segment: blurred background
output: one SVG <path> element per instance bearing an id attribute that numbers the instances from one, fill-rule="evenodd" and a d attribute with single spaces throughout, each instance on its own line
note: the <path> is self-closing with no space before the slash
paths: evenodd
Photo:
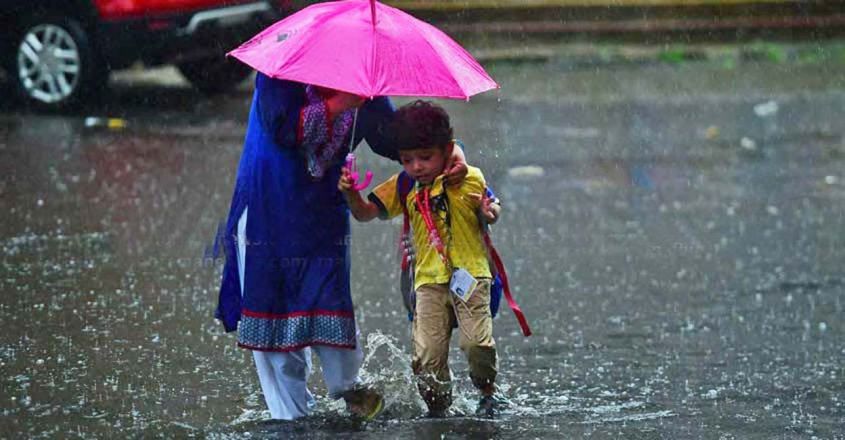
<path id="1" fill-rule="evenodd" d="M 454 347 L 451 358 L 458 398 L 451 418 L 429 421 L 411 383 L 408 327 L 398 290 L 397 223 L 353 224 L 353 297 L 367 357 L 362 374 L 388 395 L 386 414 L 366 426 L 346 419 L 341 404 L 320 397 L 316 416 L 293 423 L 270 423 L 249 357 L 213 318 L 221 267 L 210 247 L 229 205 L 252 92 L 252 71 L 221 56 L 263 27 L 312 2 L 192 0 L 0 1 L 0 177 L 0 390 L 0 438 L 277 438 L 736 438 L 844 438 L 845 332 L 841 318 L 845 299 L 845 185 L 845 3 L 840 1 L 738 0 L 572 0 L 386 1 L 435 25 L 464 45 L 502 86 L 465 102 L 444 101 L 471 163 L 480 167 L 504 204 L 504 215 L 492 234 L 536 336 L 523 338 L 505 305 L 494 323 L 499 350 L 502 390 L 512 405 L 497 421 L 471 418 L 475 400 L 462 354 Z M 362 147 L 358 163 L 383 180 L 399 168 Z M 314 389 L 325 395 L 319 375 L 314 375 Z"/>

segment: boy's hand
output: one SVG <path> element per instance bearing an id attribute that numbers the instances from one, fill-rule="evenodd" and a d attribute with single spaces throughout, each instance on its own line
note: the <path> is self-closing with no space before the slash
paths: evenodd
<path id="1" fill-rule="evenodd" d="M 350 171 L 344 166 L 341 171 L 341 176 L 338 183 L 338 189 L 342 192 L 346 194 L 351 194 L 356 192 L 353 188 L 353 182 L 350 175 Z"/>
<path id="2" fill-rule="evenodd" d="M 478 210 L 486 221 L 490 224 L 495 223 L 498 219 L 501 208 L 494 200 L 489 198 L 485 191 L 485 194 L 471 193 L 467 195 L 474 201 L 479 204 Z"/>

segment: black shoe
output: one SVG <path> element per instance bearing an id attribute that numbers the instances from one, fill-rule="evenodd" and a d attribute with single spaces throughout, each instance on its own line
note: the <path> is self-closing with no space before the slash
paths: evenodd
<path id="1" fill-rule="evenodd" d="M 501 410 L 505 405 L 504 401 L 494 395 L 487 396 L 483 396 L 480 400 L 475 414 L 478 417 L 482 417 L 493 418 L 500 414 Z"/>

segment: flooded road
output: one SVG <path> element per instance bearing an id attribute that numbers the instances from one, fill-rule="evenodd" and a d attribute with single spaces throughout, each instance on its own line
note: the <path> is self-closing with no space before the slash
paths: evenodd
<path id="1" fill-rule="evenodd" d="M 77 115 L 28 115 L 4 105 L 0 121 L 0 292 L 1 438 L 205 437 L 210 438 L 575 438 L 845 438 L 845 328 L 841 319 L 845 297 L 845 57 L 802 63 L 747 60 L 733 66 L 720 62 L 583 64 L 562 56 L 524 62 L 504 61 L 487 66 L 503 88 L 466 102 L 445 102 L 471 163 L 481 166 L 506 210 L 492 237 L 507 263 L 516 295 L 536 334 L 523 338 L 511 311 L 504 306 L 494 324 L 499 351 L 502 391 L 512 405 L 497 421 L 469 418 L 477 401 L 456 343 L 450 356 L 458 394 L 452 418 L 428 421 L 410 379 L 409 327 L 398 294 L 397 223 L 353 224 L 353 294 L 366 355 L 363 377 L 385 390 L 389 406 L 377 421 L 364 425 L 347 420 L 340 404 L 320 397 L 316 416 L 293 423 L 269 422 L 251 359 L 213 318 L 221 264 L 210 257 L 209 246 L 228 208 L 250 98 L 249 87 L 227 96 L 203 98 L 179 82 L 131 85 L 118 81 L 106 102 Z M 382 180 L 398 168 L 366 151 L 358 161 Z M 124 118 L 112 130 L 87 116 Z M 326 395 L 318 374 L 312 378 L 319 395 Z"/>

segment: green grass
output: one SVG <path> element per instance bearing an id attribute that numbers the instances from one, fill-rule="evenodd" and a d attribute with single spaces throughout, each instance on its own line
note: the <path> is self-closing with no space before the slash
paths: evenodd
<path id="1" fill-rule="evenodd" d="M 682 47 L 672 47 L 661 51 L 658 55 L 658 59 L 661 61 L 673 64 L 679 64 L 687 60 L 687 50 Z"/>
<path id="2" fill-rule="evenodd" d="M 787 61 L 788 57 L 787 51 L 783 46 L 773 43 L 764 43 L 756 43 L 750 46 L 749 53 L 772 62 L 781 63 Z"/>

